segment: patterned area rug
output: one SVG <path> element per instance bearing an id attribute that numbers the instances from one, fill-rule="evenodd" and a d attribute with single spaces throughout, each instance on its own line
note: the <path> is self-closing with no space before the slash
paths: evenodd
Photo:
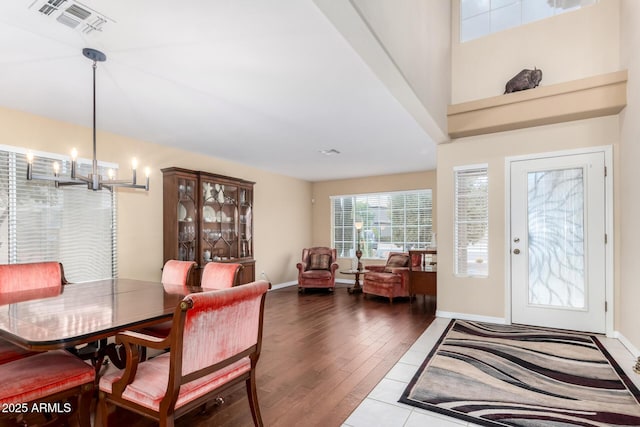
<path id="1" fill-rule="evenodd" d="M 554 426 L 640 426 L 640 393 L 604 348 L 595 336 L 581 333 L 515 325 L 500 325 L 454 320 L 450 324 L 401 397 L 400 402 L 486 426 Z"/>

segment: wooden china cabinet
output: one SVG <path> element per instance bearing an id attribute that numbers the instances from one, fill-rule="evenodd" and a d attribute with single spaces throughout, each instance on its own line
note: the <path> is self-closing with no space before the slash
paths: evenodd
<path id="1" fill-rule="evenodd" d="M 199 284 L 203 267 L 209 262 L 228 262 L 239 263 L 243 265 L 239 280 L 240 284 L 249 283 L 255 280 L 255 261 L 253 257 L 253 182 L 206 172 L 171 167 L 163 169 L 163 230 L 164 262 L 171 259 L 196 261 L 197 267 L 191 280 L 191 284 Z"/>

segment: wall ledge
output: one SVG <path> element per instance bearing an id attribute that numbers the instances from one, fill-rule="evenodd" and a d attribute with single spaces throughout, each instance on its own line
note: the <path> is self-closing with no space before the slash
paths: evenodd
<path id="1" fill-rule="evenodd" d="M 451 139 L 565 122 L 618 114 L 626 105 L 627 70 L 615 72 L 523 91 L 448 106 L 448 132 Z"/>

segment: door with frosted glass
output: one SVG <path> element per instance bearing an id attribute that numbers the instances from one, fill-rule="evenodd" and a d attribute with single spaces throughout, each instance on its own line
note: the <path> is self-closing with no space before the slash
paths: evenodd
<path id="1" fill-rule="evenodd" d="M 511 234 L 510 238 L 511 266 L 512 322 L 525 324 L 593 332 L 605 332 L 605 192 L 604 153 L 600 152 L 511 162 Z"/>

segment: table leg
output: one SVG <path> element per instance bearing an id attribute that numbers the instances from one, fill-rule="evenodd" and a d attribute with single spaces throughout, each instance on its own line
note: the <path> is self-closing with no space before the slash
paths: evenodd
<path id="1" fill-rule="evenodd" d="M 360 274 L 359 272 L 355 273 L 355 285 L 347 289 L 349 294 L 353 294 L 362 293 L 362 287 L 361 287 L 359 278 Z"/>

